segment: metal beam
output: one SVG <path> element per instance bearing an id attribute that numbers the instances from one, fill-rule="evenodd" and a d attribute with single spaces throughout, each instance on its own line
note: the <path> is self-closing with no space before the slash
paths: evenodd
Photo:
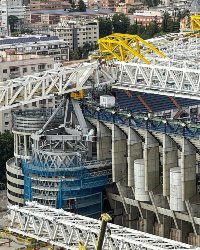
<path id="1" fill-rule="evenodd" d="M 61 209 L 56 209 L 41 205 L 31 202 L 27 202 L 26 207 L 10 206 L 11 215 L 11 223 L 9 229 L 12 232 L 36 239 L 40 241 L 47 242 L 52 245 L 69 249 L 76 250 L 80 241 L 88 249 L 95 249 L 97 237 L 100 229 L 100 222 L 94 219 L 67 212 Z M 145 249 L 150 250 L 173 249 L 191 249 L 190 245 L 168 239 L 167 239 L 135 230 L 108 223 L 108 230 L 105 235 L 103 247 L 104 250 L 110 250 L 121 249 L 119 250 L 136 249 L 140 250 Z"/>

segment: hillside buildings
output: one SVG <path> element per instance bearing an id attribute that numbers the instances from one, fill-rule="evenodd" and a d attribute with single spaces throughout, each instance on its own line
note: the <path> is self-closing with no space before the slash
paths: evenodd
<path id="1" fill-rule="evenodd" d="M 41 55 L 45 56 L 48 55 L 53 57 L 55 62 L 59 62 L 65 60 L 69 60 L 69 48 L 67 42 L 64 41 L 55 36 L 24 36 L 22 37 L 15 38 L 13 37 L 9 37 L 5 39 L 0 39 L 0 51 L 6 51 L 6 50 L 10 49 L 14 50 L 16 54 L 30 54 Z"/>
<path id="2" fill-rule="evenodd" d="M 84 44 L 88 43 L 93 44 L 97 44 L 97 42 L 99 38 L 99 25 L 97 20 L 80 21 L 76 20 L 78 21 L 63 21 L 63 22 L 58 24 L 58 25 L 55 29 L 55 35 L 67 42 L 70 49 L 71 50 L 84 46 Z"/>

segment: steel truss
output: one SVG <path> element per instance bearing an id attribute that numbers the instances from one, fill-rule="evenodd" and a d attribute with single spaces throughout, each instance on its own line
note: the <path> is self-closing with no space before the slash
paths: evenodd
<path id="1" fill-rule="evenodd" d="M 82 242 L 87 249 L 96 249 L 96 241 L 100 228 L 100 224 L 98 220 L 93 219 L 63 211 L 62 209 L 55 209 L 32 202 L 27 202 L 26 207 L 10 206 L 11 216 L 11 223 L 9 229 L 12 232 L 36 239 L 40 241 L 47 242 L 52 245 L 74 250 L 78 248 L 78 243 Z M 191 249 L 193 247 L 189 245 L 142 232 L 112 224 L 109 223 L 107 232 L 104 241 L 103 249 L 121 250 L 124 249 L 128 250 L 135 249 L 139 250 L 150 249 L 158 250 L 165 249 Z M 200 249 L 194 247 L 193 249 Z"/>
<path id="2" fill-rule="evenodd" d="M 0 110 L 8 109 L 12 107 L 16 107 L 20 105 L 29 103 L 37 101 L 44 99 L 52 98 L 53 96 L 66 94 L 71 92 L 89 88 L 94 84 L 100 84 L 100 82 L 112 81 L 112 78 L 105 72 L 99 68 L 99 62 L 95 62 L 93 63 L 86 63 L 69 67 L 57 67 L 59 68 L 28 76 L 7 81 L 0 86 Z"/>
<path id="3" fill-rule="evenodd" d="M 9 109 L 25 104 L 45 99 L 51 98 L 56 95 L 61 95 L 87 88 L 101 84 L 113 84 L 114 88 L 128 89 L 136 91 L 173 96 L 196 99 L 200 99 L 200 67 L 197 61 L 200 55 L 200 45 L 198 37 L 189 38 L 185 38 L 179 34 L 169 34 L 169 35 L 148 40 L 151 43 L 165 53 L 170 59 L 164 59 L 154 58 L 153 54 L 146 55 L 147 59 L 151 61 L 150 65 L 136 61 L 128 63 L 122 62 L 108 62 L 106 66 L 101 65 L 97 62 L 88 63 L 86 62 L 80 65 L 76 65 L 69 67 L 59 67 L 56 69 L 47 71 L 33 75 L 7 81 L 2 85 L 0 85 L 0 110 Z"/>
<path id="4" fill-rule="evenodd" d="M 191 16 L 191 26 L 192 30 L 197 31 L 199 31 L 200 29 L 200 15 L 195 15 Z"/>
<path id="5" fill-rule="evenodd" d="M 127 90 L 151 93 L 162 95 L 181 97 L 183 98 L 198 99 L 200 98 L 200 65 L 190 62 L 174 60 L 165 60 L 157 58 L 151 61 L 153 62 L 149 65 L 142 63 L 134 63 L 114 62 L 117 67 L 115 77 L 117 79 L 116 83 L 111 86 L 114 88 L 123 89 Z"/>
<path id="6" fill-rule="evenodd" d="M 200 39 L 196 36 L 197 37 L 180 38 L 182 39 L 175 40 L 171 42 L 166 43 L 159 46 L 158 45 L 159 50 L 160 50 L 171 59 L 182 60 L 188 60 L 195 62 L 199 59 L 200 55 Z"/>

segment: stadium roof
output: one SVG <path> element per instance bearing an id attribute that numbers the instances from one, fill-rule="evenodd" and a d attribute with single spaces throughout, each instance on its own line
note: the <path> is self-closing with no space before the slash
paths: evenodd
<path id="1" fill-rule="evenodd" d="M 200 11 L 200 0 L 194 0 L 191 5 L 191 12 L 195 13 L 199 13 Z"/>

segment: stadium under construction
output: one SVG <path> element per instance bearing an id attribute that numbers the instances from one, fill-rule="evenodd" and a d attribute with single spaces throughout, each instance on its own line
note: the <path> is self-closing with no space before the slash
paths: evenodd
<path id="1" fill-rule="evenodd" d="M 23 206 L 26 201 L 34 201 L 38 203 L 38 209 L 44 210 L 43 205 L 91 217 L 98 218 L 103 211 L 109 211 L 112 215 L 115 224 L 149 233 L 193 245 L 200 246 L 200 127 L 200 68 L 199 60 L 200 52 L 200 41 L 198 35 L 186 36 L 179 33 L 163 36 L 145 41 L 135 36 L 121 36 L 117 34 L 112 35 L 109 40 L 116 41 L 111 43 L 104 38 L 100 46 L 101 52 L 107 54 L 111 49 L 113 54 L 120 53 L 121 61 L 112 58 L 87 61 L 81 64 L 68 67 L 61 67 L 38 74 L 8 81 L 5 86 L 0 86 L 0 98 L 1 110 L 10 109 L 15 109 L 13 113 L 14 157 L 7 162 L 7 180 L 8 200 L 9 204 Z M 54 109 L 16 110 L 18 106 L 24 105 L 52 97 L 60 95 L 60 104 Z M 136 50 L 130 49 L 130 44 L 135 44 Z M 163 249 L 161 248 L 146 248 L 148 249 Z M 121 49 L 116 48 L 121 45 Z M 21 210 L 25 215 L 25 210 Z M 27 225 L 23 230 L 27 230 Z"/>

